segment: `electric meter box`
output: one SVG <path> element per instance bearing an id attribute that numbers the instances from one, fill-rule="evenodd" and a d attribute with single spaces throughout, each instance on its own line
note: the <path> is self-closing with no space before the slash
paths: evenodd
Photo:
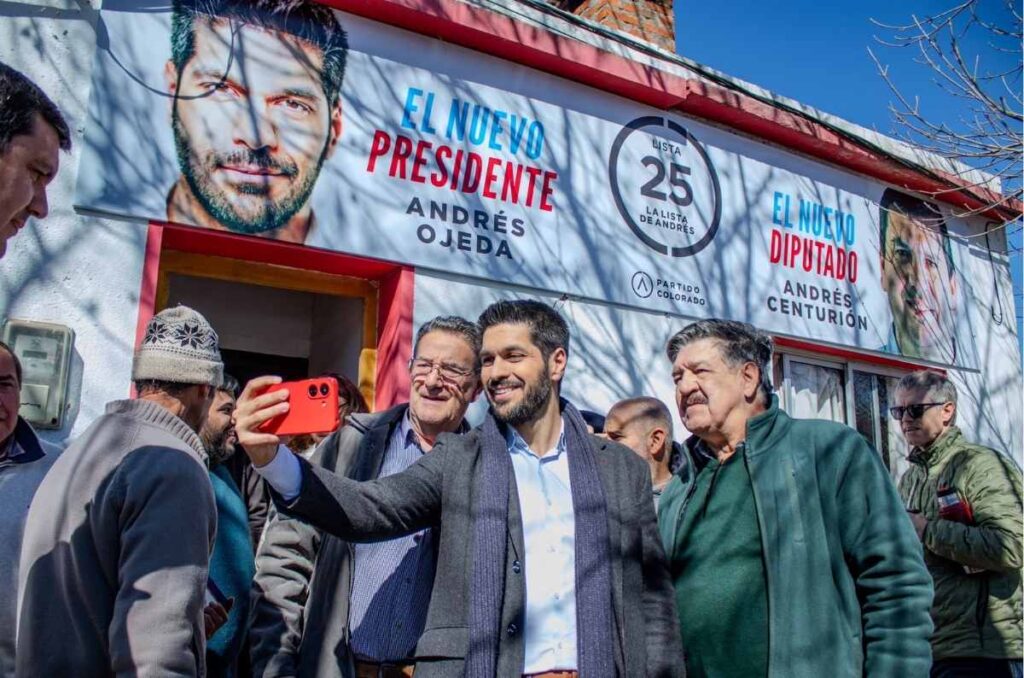
<path id="1" fill-rule="evenodd" d="M 39 429 L 60 429 L 63 425 L 67 399 L 67 386 L 74 335 L 71 328 L 62 325 L 15 319 L 8 319 L 3 328 L 3 340 L 13 351 L 20 361 L 22 368 L 19 415 Z"/>

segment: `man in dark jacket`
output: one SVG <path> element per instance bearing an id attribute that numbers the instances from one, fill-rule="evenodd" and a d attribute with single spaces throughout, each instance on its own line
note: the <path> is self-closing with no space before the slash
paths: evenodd
<path id="1" fill-rule="evenodd" d="M 880 677 L 922 678 L 928 676 L 931 586 L 911 524 L 878 456 L 855 430 L 833 422 L 792 419 L 780 410 L 769 381 L 772 340 L 748 324 L 707 319 L 687 326 L 669 340 L 668 351 L 682 423 L 693 435 L 686 444 L 692 463 L 669 483 L 660 502 L 659 523 L 675 585 L 688 672 L 693 676 L 765 676 L 769 678 Z"/>
<path id="2" fill-rule="evenodd" d="M 274 512 L 258 552 L 254 594 L 255 610 L 251 633 L 254 676 L 352 677 L 410 670 L 415 647 L 423 628 L 434 577 L 437 542 L 434 530 L 425 529 L 403 537 L 370 544 L 355 544 L 327 534 L 299 519 Z M 327 438 L 313 453 L 312 464 L 359 481 L 400 473 L 430 449 L 440 434 L 465 429 L 464 412 L 479 393 L 479 330 L 476 324 L 459 317 L 438 317 L 421 326 L 416 337 L 410 369 L 410 401 L 379 414 L 351 414 L 348 424 Z"/>
<path id="3" fill-rule="evenodd" d="M 900 492 L 923 545 L 925 562 L 934 581 L 935 599 L 932 614 L 936 629 L 931 641 L 934 658 L 932 678 L 957 678 L 973 676 L 992 678 L 1021 676 L 1022 632 L 1022 492 L 1021 471 L 1010 459 L 989 448 L 969 443 L 956 426 L 957 394 L 955 385 L 940 373 L 921 371 L 905 375 L 896 389 L 896 406 L 891 409 L 911 447 L 909 468 L 900 481 Z"/>
<path id="4" fill-rule="evenodd" d="M 442 436 L 431 451 L 402 473 L 362 483 L 328 472 L 277 448 L 278 438 L 257 432 L 259 423 L 287 410 L 287 403 L 275 394 L 251 395 L 273 380 L 253 380 L 241 397 L 237 422 L 240 441 L 277 493 L 279 506 L 345 539 L 372 541 L 434 526 L 438 533 L 437 572 L 424 630 L 416 649 L 416 678 L 551 675 L 597 678 L 682 675 L 682 655 L 670 584 L 653 512 L 649 471 L 641 459 L 622 446 L 588 434 L 579 410 L 557 396 L 568 358 L 569 331 L 564 319 L 551 307 L 535 301 L 506 301 L 490 305 L 478 319 L 482 330 L 481 375 L 491 408 L 481 427 L 463 436 Z"/>
<path id="5" fill-rule="evenodd" d="M 233 376 L 225 373 L 222 385 L 218 387 L 199 435 L 209 456 L 209 475 L 217 510 L 217 532 L 209 569 L 211 596 L 219 597 L 224 614 L 224 623 L 210 633 L 214 624 L 207 625 L 207 678 L 232 678 L 238 675 L 248 675 L 240 669 L 247 664 L 241 659 L 245 648 L 250 606 L 249 594 L 254 574 L 254 562 L 251 544 L 247 508 L 244 499 L 225 462 L 238 454 L 233 424 L 233 414 L 240 385 Z"/>
<path id="6" fill-rule="evenodd" d="M 4 545 L 0 555 L 0 678 L 13 678 L 15 670 L 15 640 L 17 625 L 18 562 L 24 529 L 30 505 L 38 487 L 62 450 L 38 437 L 28 421 L 19 416 L 22 368 L 19 360 L 7 343 L 0 342 L 0 544 Z"/>

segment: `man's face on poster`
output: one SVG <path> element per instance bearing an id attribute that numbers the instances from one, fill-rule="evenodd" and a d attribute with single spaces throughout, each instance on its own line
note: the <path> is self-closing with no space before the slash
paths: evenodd
<path id="1" fill-rule="evenodd" d="M 950 362 L 954 359 L 953 338 L 957 297 L 957 283 L 955 271 L 951 268 L 944 246 L 944 236 L 934 219 L 927 223 L 893 210 L 889 212 L 883 252 L 882 282 L 887 292 L 893 316 L 895 332 L 901 352 L 906 355 Z"/>
<path id="2" fill-rule="evenodd" d="M 340 136 L 342 124 L 340 102 L 330 104 L 322 82 L 323 52 L 318 47 L 290 34 L 228 21 L 196 19 L 194 25 L 194 53 L 179 72 L 170 61 L 165 72 L 173 99 L 172 123 L 181 171 L 198 202 L 215 219 L 231 231 L 253 234 L 279 229 L 297 215 L 309 211 L 309 198 L 324 161 L 330 156 Z"/>

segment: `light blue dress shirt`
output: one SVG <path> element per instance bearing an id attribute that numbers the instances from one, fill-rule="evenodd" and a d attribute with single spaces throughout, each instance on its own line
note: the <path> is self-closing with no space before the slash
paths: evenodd
<path id="1" fill-rule="evenodd" d="M 557 670 L 577 670 L 575 580 L 575 523 L 563 423 L 562 431 L 555 448 L 542 457 L 538 456 L 510 426 L 507 430 L 506 439 L 514 470 L 521 513 L 525 551 L 526 610 L 524 628 L 525 659 L 523 674 Z"/>

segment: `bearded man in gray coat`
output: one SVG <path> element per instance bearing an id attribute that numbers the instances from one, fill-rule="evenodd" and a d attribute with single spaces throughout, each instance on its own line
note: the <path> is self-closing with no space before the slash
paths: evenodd
<path id="1" fill-rule="evenodd" d="M 462 436 L 441 435 L 431 452 L 400 473 L 361 483 L 317 467 L 279 447 L 279 437 L 259 431 L 259 424 L 288 410 L 287 395 L 260 392 L 276 379 L 259 377 L 246 386 L 235 414 L 239 439 L 255 466 L 273 488 L 277 507 L 347 541 L 372 542 L 433 528 L 438 534 L 436 573 L 424 628 L 414 651 L 416 678 L 489 678 L 524 675 L 599 678 L 674 678 L 683 674 L 681 646 L 670 579 L 656 526 L 649 469 L 635 454 L 623 446 L 589 435 L 579 410 L 558 395 L 568 359 L 569 330 L 564 318 L 552 307 L 532 300 L 499 301 L 486 309 L 478 321 L 482 331 L 481 378 L 491 407 L 481 427 Z"/>
<path id="2" fill-rule="evenodd" d="M 206 467 L 207 456 L 198 434 L 223 373 L 217 335 L 202 316 L 185 306 L 162 311 L 150 321 L 131 370 L 139 398 L 108 403 L 105 413 L 68 447 L 41 484 L 28 514 L 20 563 L 19 618 L 15 674 L 21 678 L 45 676 L 205 676 L 204 597 L 217 520 L 214 498 Z"/>

